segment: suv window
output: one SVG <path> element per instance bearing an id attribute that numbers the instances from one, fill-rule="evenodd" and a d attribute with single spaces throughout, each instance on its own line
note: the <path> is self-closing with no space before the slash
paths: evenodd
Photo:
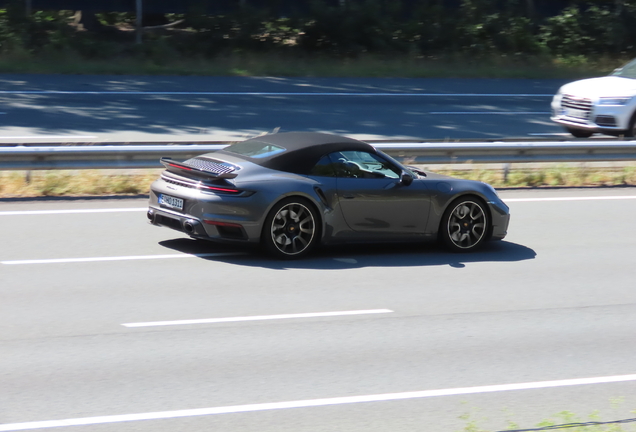
<path id="1" fill-rule="evenodd" d="M 636 78 L 636 59 L 635 59 L 621 68 L 615 71 L 612 75 L 619 76 L 627 78 Z"/>

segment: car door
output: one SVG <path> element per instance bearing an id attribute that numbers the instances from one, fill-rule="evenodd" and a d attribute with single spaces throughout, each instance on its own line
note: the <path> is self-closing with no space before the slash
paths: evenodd
<path id="1" fill-rule="evenodd" d="M 425 182 L 416 180 L 408 186 L 402 183 L 400 179 L 402 169 L 380 155 L 361 151 L 344 151 L 330 154 L 333 165 L 336 169 L 338 198 L 346 222 L 353 231 L 380 234 L 395 234 L 424 233 L 430 208 L 430 201 Z"/>

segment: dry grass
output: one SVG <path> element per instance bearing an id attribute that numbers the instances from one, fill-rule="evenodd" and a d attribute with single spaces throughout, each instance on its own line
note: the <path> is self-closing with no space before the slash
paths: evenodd
<path id="1" fill-rule="evenodd" d="M 147 194 L 151 183 L 158 177 L 161 170 L 154 169 L 129 172 L 121 171 L 117 172 L 94 170 L 72 171 L 33 171 L 29 182 L 25 171 L 0 172 L 0 197 L 85 196 L 122 195 L 132 195 Z M 506 178 L 502 170 L 481 169 L 461 170 L 432 170 L 439 173 L 455 177 L 482 181 L 499 188 L 521 188 L 599 186 L 636 186 L 636 167 L 631 166 L 619 168 L 553 167 L 543 169 L 515 168 L 511 169 Z"/>
<path id="2" fill-rule="evenodd" d="M 32 172 L 30 182 L 25 171 L 0 172 L 0 197 L 30 197 L 53 196 L 90 196 L 113 195 L 130 195 L 147 194 L 151 183 L 158 177 L 160 170 L 142 170 L 128 174 L 117 173 L 113 174 L 97 170 L 89 170 L 85 171 L 46 171 Z"/>
<path id="3" fill-rule="evenodd" d="M 455 177 L 482 181 L 488 183 L 497 188 L 510 187 L 526 188 L 533 187 L 565 187 L 588 186 L 636 186 L 636 167 L 628 167 L 603 169 L 599 168 L 577 167 L 554 167 L 542 169 L 532 169 L 528 168 L 516 169 L 511 169 L 506 177 L 503 170 L 446 170 L 437 172 Z"/>

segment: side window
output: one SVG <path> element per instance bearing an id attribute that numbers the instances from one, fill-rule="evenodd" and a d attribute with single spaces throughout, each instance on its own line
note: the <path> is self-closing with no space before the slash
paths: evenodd
<path id="1" fill-rule="evenodd" d="M 332 162 L 329 156 L 323 156 L 316 164 L 311 170 L 309 174 L 313 176 L 334 177 L 336 176 L 335 170 Z"/>
<path id="2" fill-rule="evenodd" d="M 389 162 L 377 155 L 360 151 L 344 151 L 342 152 L 335 152 L 330 155 L 334 163 L 335 170 L 338 177 L 353 178 L 387 178 L 398 179 L 400 175 L 396 168 L 392 166 Z"/>

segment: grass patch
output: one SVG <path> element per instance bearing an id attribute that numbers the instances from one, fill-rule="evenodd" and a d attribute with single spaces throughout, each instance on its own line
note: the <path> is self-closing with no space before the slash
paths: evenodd
<path id="1" fill-rule="evenodd" d="M 313 56 L 272 53 L 259 53 L 220 55 L 215 58 L 202 58 L 182 57 L 176 52 L 166 56 L 154 58 L 120 56 L 116 58 L 88 59 L 70 50 L 63 50 L 33 54 L 23 51 L 19 51 L 0 55 L 0 73 L 85 74 L 98 74 L 236 76 L 328 77 L 353 77 L 458 78 L 522 78 L 537 79 L 554 78 L 573 79 L 604 75 L 625 62 L 615 59 L 604 59 L 569 62 L 562 58 L 491 55 L 475 58 L 465 55 L 450 55 L 442 57 L 423 57 L 404 54 L 394 56 L 364 55 L 353 58 L 340 58 L 319 55 Z"/>
<path id="2" fill-rule="evenodd" d="M 68 196 L 135 195 L 149 193 L 150 184 L 160 175 L 161 169 L 109 172 L 102 170 L 60 171 L 33 171 L 29 178 L 25 171 L 10 171 L 0 172 L 0 198 L 21 197 Z M 636 186 L 636 167 L 628 167 L 607 169 L 578 167 L 553 167 L 542 169 L 511 169 L 506 177 L 503 170 L 487 170 L 483 169 L 463 170 L 431 170 L 435 172 L 459 178 L 482 181 L 499 188 L 527 188 L 593 186 Z"/>
<path id="3" fill-rule="evenodd" d="M 636 418 L 632 415 L 636 413 L 635 409 L 626 414 L 622 408 L 619 414 L 619 409 L 624 403 L 624 397 L 610 398 L 611 409 L 605 411 L 602 417 L 600 410 L 592 411 L 588 416 L 581 416 L 571 411 L 561 411 L 546 418 L 533 426 L 520 424 L 512 420 L 514 413 L 507 408 L 502 409 L 501 414 L 496 419 L 490 419 L 482 415 L 479 409 L 462 402 L 469 411 L 458 417 L 466 423 L 459 432 L 504 432 L 520 430 L 560 430 L 572 432 L 636 432 Z M 479 424 L 485 422 L 492 423 L 493 420 L 506 426 L 495 429 L 485 429 Z M 590 423 L 607 423 L 605 424 L 588 424 Z"/>
<path id="4" fill-rule="evenodd" d="M 26 172 L 0 172 L 0 197 L 32 197 L 55 196 L 90 196 L 113 195 L 129 195 L 148 194 L 151 183 L 157 179 L 161 170 L 146 170 L 129 174 L 108 174 L 98 170 L 89 170 L 85 171 L 48 171 L 32 172 L 29 179 Z"/>
<path id="5" fill-rule="evenodd" d="M 483 181 L 497 188 L 512 187 L 524 188 L 539 187 L 612 186 L 636 186 L 636 167 L 631 166 L 619 168 L 601 168 L 569 167 L 553 167 L 541 169 L 523 168 L 510 170 L 507 177 L 503 170 L 440 170 L 435 172 L 459 178 Z"/>

